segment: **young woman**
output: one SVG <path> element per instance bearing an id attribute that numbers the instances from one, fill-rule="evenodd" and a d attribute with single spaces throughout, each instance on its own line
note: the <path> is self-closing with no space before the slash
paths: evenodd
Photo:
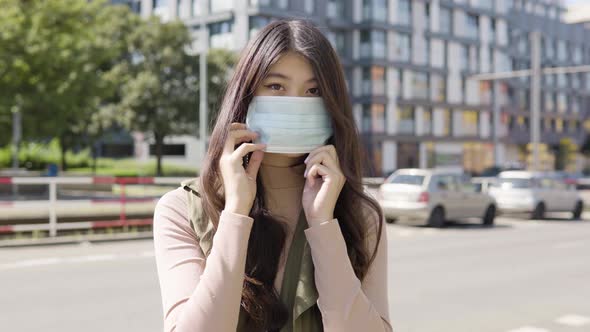
<path id="1" fill-rule="evenodd" d="M 387 277 L 387 244 L 382 212 L 377 202 L 365 193 L 361 181 L 361 149 L 341 64 L 330 43 L 316 27 L 304 20 L 279 20 L 271 23 L 261 30 L 242 52 L 234 73 L 229 83 L 211 136 L 208 154 L 198 180 L 198 195 L 192 197 L 182 186 L 165 194 L 158 202 L 154 214 L 154 245 L 163 306 L 165 332 L 294 331 L 364 331 L 369 332 L 392 331 L 389 315 Z M 201 210 L 199 221 L 191 220 L 188 199 L 197 196 Z M 194 232 L 208 225 L 212 239 Z M 194 228 L 191 223 L 208 222 Z"/>

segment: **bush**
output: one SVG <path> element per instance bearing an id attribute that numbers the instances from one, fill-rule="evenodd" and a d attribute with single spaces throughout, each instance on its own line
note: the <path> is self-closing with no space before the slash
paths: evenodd
<path id="1" fill-rule="evenodd" d="M 19 167 L 31 170 L 43 170 L 47 169 L 48 164 L 53 163 L 60 165 L 61 155 L 59 143 L 57 139 L 52 139 L 49 143 L 37 142 L 22 142 L 19 151 Z M 90 149 L 86 148 L 77 153 L 66 151 L 66 160 L 68 167 L 88 167 L 91 163 Z M 0 149 L 0 168 L 6 168 L 11 167 L 12 161 L 12 146 L 8 145 Z"/>

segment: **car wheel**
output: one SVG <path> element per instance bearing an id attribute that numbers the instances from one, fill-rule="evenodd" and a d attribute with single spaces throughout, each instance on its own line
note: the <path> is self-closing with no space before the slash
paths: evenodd
<path id="1" fill-rule="evenodd" d="M 543 219 L 545 215 L 545 204 L 542 202 L 541 202 L 537 204 L 531 215 L 531 219 Z"/>
<path id="2" fill-rule="evenodd" d="M 428 225 L 432 227 L 436 227 L 439 228 L 444 226 L 445 224 L 445 215 L 444 210 L 441 206 L 434 208 L 430 215 L 428 221 Z"/>
<path id="3" fill-rule="evenodd" d="M 486 210 L 486 211 L 483 218 L 482 219 L 482 224 L 485 226 L 491 226 L 494 224 L 494 220 L 496 215 L 496 209 L 494 205 L 490 205 Z"/>
<path id="4" fill-rule="evenodd" d="M 573 219 L 580 219 L 582 215 L 584 207 L 582 201 L 578 201 L 572 213 Z"/>

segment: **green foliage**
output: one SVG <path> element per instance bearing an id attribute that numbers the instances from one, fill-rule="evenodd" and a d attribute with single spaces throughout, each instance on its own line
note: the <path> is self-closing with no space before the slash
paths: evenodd
<path id="1" fill-rule="evenodd" d="M 19 152 L 19 167 L 25 168 L 31 170 L 46 170 L 49 163 L 59 164 L 60 158 L 60 148 L 58 139 L 54 139 L 47 143 L 37 142 L 23 142 L 20 147 Z M 68 166 L 73 167 L 89 167 L 91 160 L 89 148 L 85 148 L 77 153 L 67 151 Z M 0 148 L 0 168 L 6 168 L 11 166 L 12 158 L 11 145 Z"/>

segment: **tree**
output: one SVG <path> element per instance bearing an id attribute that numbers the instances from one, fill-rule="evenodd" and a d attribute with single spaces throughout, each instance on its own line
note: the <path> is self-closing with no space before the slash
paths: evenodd
<path id="1" fill-rule="evenodd" d="M 9 110 L 19 110 L 23 116 L 23 136 L 30 139 L 58 137 L 61 148 L 61 169 L 66 170 L 65 153 L 87 130 L 90 117 L 100 108 L 105 98 L 113 92 L 112 83 L 104 77 L 126 53 L 126 39 L 124 35 L 130 32 L 138 18 L 123 6 L 112 6 L 107 1 L 65 0 L 40 1 L 0 0 L 0 79 L 0 117 L 5 118 Z"/>
<path id="2" fill-rule="evenodd" d="M 155 16 L 146 20 L 138 26 L 131 39 L 132 60 L 119 65 L 117 72 L 124 77 L 120 93 L 122 99 L 119 105 L 119 120 L 130 130 L 136 130 L 149 134 L 154 139 L 156 158 L 156 174 L 162 176 L 162 161 L 164 141 L 165 137 L 174 134 L 196 134 L 199 123 L 198 109 L 199 101 L 199 56 L 192 55 L 188 50 L 192 43 L 192 39 L 186 26 L 181 21 L 162 22 Z M 208 105 L 214 116 L 218 99 L 221 94 L 226 82 L 225 78 L 229 69 L 235 62 L 235 56 L 231 53 L 221 50 L 212 50 L 208 57 Z"/>

